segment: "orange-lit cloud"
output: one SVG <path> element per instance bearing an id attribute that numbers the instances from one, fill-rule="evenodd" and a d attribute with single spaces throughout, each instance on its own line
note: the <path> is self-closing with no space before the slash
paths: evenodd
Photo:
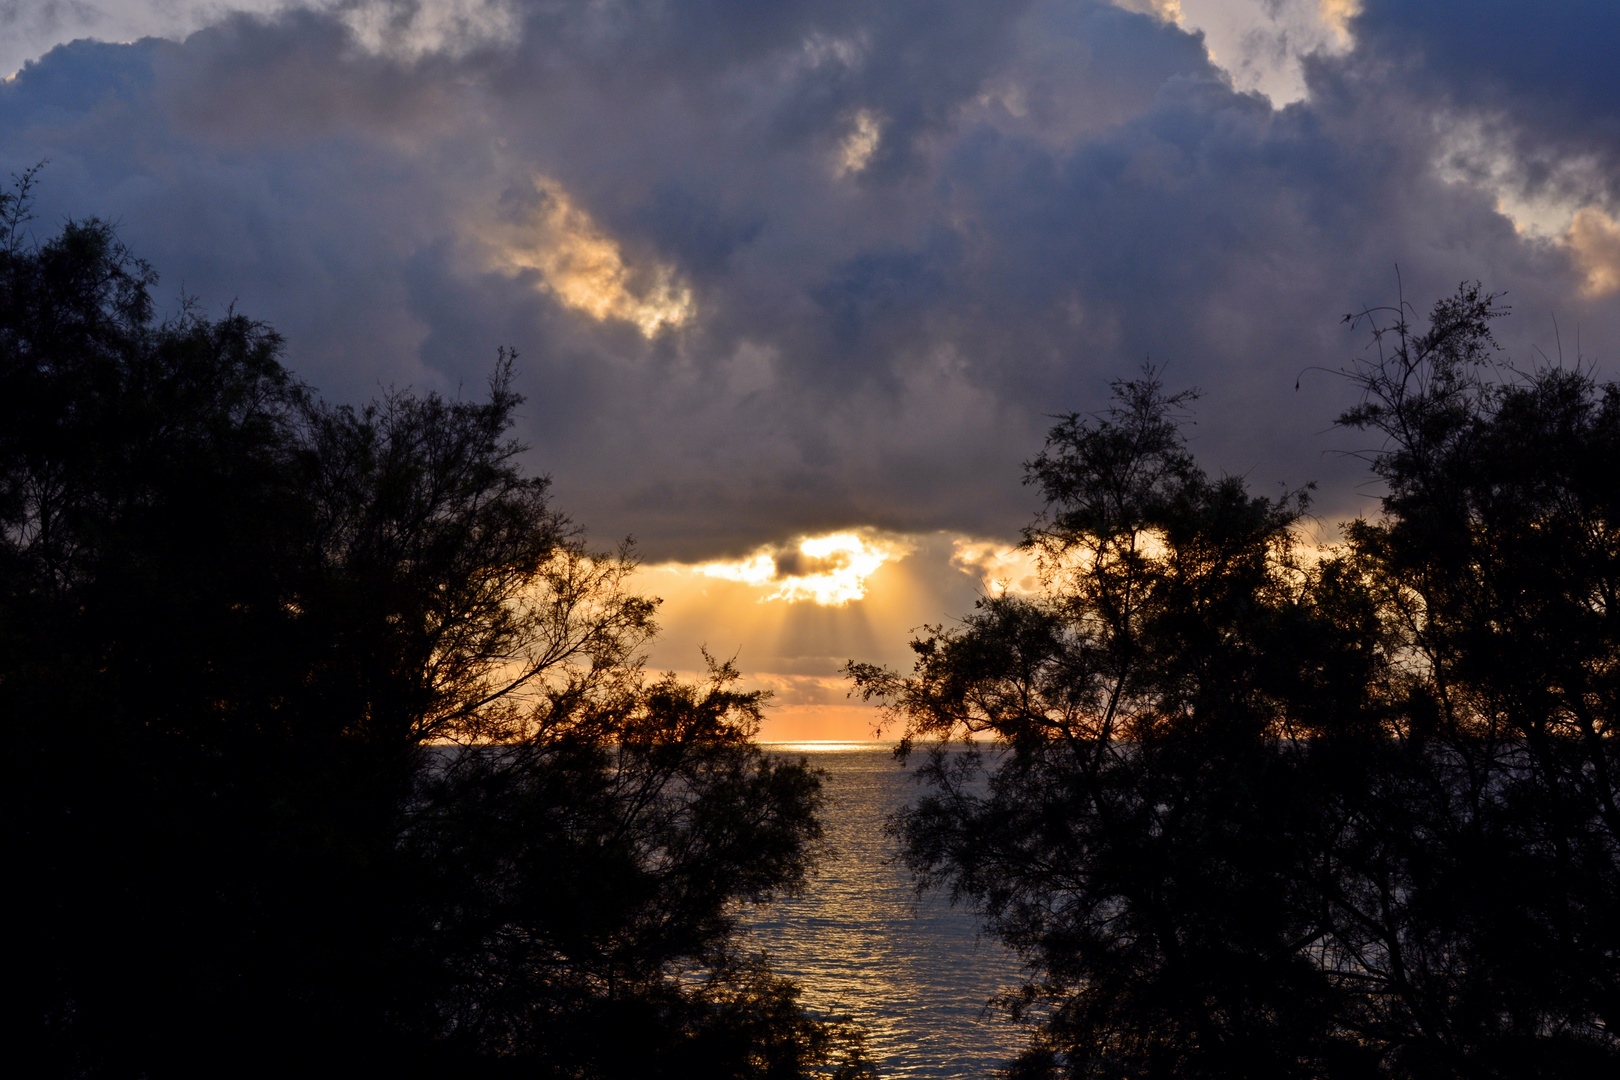
<path id="1" fill-rule="evenodd" d="M 665 328 L 680 327 L 696 313 L 691 293 L 673 267 L 657 263 L 633 267 L 617 241 L 605 233 L 558 182 L 541 175 L 533 180 L 533 200 L 525 200 L 522 211 L 508 215 L 497 225 L 480 230 L 496 266 L 509 273 L 537 272 L 537 285 L 566 306 L 601 321 L 612 319 L 632 323 L 649 339 Z"/>
<path id="2" fill-rule="evenodd" d="M 827 606 L 841 606 L 865 596 L 867 579 L 884 563 L 907 554 L 914 546 L 907 541 L 870 532 L 850 532 L 803 538 L 785 546 L 762 548 L 740 560 L 705 563 L 692 567 L 692 573 L 763 587 L 758 600 L 810 601 Z"/>
<path id="3" fill-rule="evenodd" d="M 1319 9 L 1322 22 L 1333 32 L 1340 47 L 1347 47 L 1352 42 L 1349 27 L 1350 21 L 1362 12 L 1362 0 L 1319 0 Z"/>
<path id="4" fill-rule="evenodd" d="M 1028 595 L 1037 592 L 1041 588 L 1036 557 L 1029 551 L 999 542 L 960 537 L 954 540 L 950 565 L 964 573 L 975 577 L 988 594 L 995 595 L 1010 593 Z"/>
<path id="5" fill-rule="evenodd" d="M 1522 179 L 1530 171 L 1505 136 L 1478 119 L 1457 119 L 1437 159 L 1437 172 L 1447 182 L 1477 186 L 1494 195 L 1496 210 L 1509 220 L 1520 237 L 1565 248 L 1581 278 L 1580 293 L 1588 298 L 1599 298 L 1620 291 L 1620 223 L 1601 206 L 1589 201 L 1603 185 L 1601 164 L 1589 155 L 1575 155 L 1537 165 L 1551 178 L 1537 188 L 1528 190 Z"/>
<path id="6" fill-rule="evenodd" d="M 864 170 L 880 145 L 882 136 L 882 121 L 875 112 L 864 108 L 856 111 L 852 118 L 850 130 L 840 144 L 839 157 L 835 171 L 840 176 L 857 173 Z"/>
<path id="7" fill-rule="evenodd" d="M 1599 208 L 1590 206 L 1581 209 L 1574 216 L 1564 239 L 1584 279 L 1583 292 L 1590 297 L 1599 297 L 1620 291 L 1620 223 Z"/>
<path id="8" fill-rule="evenodd" d="M 1581 277 L 1580 293 L 1588 298 L 1598 298 L 1620 291 L 1620 223 L 1592 199 L 1605 185 L 1602 162 L 1588 153 L 1537 162 L 1535 171 L 1521 159 L 1506 134 L 1477 117 L 1446 117 L 1449 132 L 1441 142 L 1436 164 L 1439 177 L 1451 183 L 1473 185 L 1493 194 L 1497 212 L 1507 218 L 1520 236 L 1545 244 L 1562 245 Z M 1535 188 L 1525 184 L 1524 176 L 1538 170 L 1546 176 Z"/>
<path id="9" fill-rule="evenodd" d="M 875 707 L 849 697 L 850 684 L 841 670 L 848 660 L 877 662 L 905 671 L 914 659 L 908 644 L 924 625 L 948 623 L 970 611 L 976 598 L 1008 589 L 1034 590 L 1034 562 L 1008 542 L 945 532 L 898 534 L 860 527 L 764 546 L 740 559 L 694 564 L 666 563 L 643 568 L 639 587 L 664 599 L 659 616 L 664 631 L 654 646 L 649 666 L 697 677 L 700 646 L 723 658 L 735 658 L 749 688 L 769 691 L 773 698 L 760 737 L 775 740 L 871 739 L 881 718 Z M 890 727 L 884 737 L 902 734 Z"/>
<path id="10" fill-rule="evenodd" d="M 896 534 L 863 527 L 762 547 L 743 559 L 695 564 L 665 563 L 644 568 L 637 587 L 664 600 L 658 616 L 664 630 L 653 647 L 649 667 L 701 678 L 700 648 L 737 663 L 747 688 L 771 694 L 760 737 L 767 740 L 864 740 L 899 737 L 904 731 L 892 724 L 878 731 L 883 718 L 875 706 L 850 697 L 851 684 L 842 670 L 848 660 L 878 663 L 903 672 L 917 659 L 908 642 L 968 615 L 977 599 L 1006 595 L 1035 596 L 1044 591 L 1042 555 L 1012 541 L 943 531 Z M 1301 554 L 1308 563 L 1331 551 L 1329 529 L 1318 527 L 1300 534 Z M 1165 554 L 1164 537 L 1145 531 L 1137 537 L 1137 548 L 1152 557 Z M 1044 571 L 1061 576 L 1087 556 L 1078 552 Z"/>
<path id="11" fill-rule="evenodd" d="M 1615 5 L 1576 5 L 1530 21 L 1481 7 L 1464 35 L 1433 5 L 1355 5 L 1338 0 L 1130 0 L 1150 15 L 1064 1 L 922 5 L 762 5 L 743 36 L 702 4 L 668 19 L 657 5 L 537 5 L 526 0 L 299 0 L 296 18 L 235 18 L 204 34 L 213 0 L 119 0 L 118 10 L 193 11 L 140 26 L 115 14 L 63 37 L 21 12 L 18 34 L 0 35 L 0 54 L 38 62 L 5 86 L 8 170 L 54 159 L 38 191 L 41 223 L 92 213 L 127 223 L 127 241 L 175 283 L 206 283 L 205 305 L 241 301 L 285 334 L 298 373 L 336 400 L 365 399 L 381 384 L 475 387 L 496 344 L 518 346 L 525 462 L 556 476 L 558 505 L 600 537 L 638 535 L 653 559 L 725 560 L 729 579 L 680 567 L 647 591 L 671 597 L 654 665 L 701 669 L 700 644 L 752 671 L 829 676 L 846 657 L 906 666 L 909 631 L 965 613 L 986 592 L 1027 587 L 1009 545 L 1037 501 L 1017 480 L 1055 413 L 1094 410 L 1144 356 L 1170 359 L 1166 388 L 1209 387 L 1196 419 L 1200 461 L 1264 485 L 1316 481 L 1330 520 L 1362 506 L 1358 435 L 1331 426 L 1349 390 L 1338 380 L 1297 374 L 1361 346 L 1334 313 L 1396 299 L 1395 259 L 1417 312 L 1464 277 L 1511 296 L 1520 314 L 1499 325 L 1506 353 L 1526 363 L 1553 335 L 1550 312 L 1596 350 L 1620 336 L 1612 238 L 1620 171 L 1609 132 Z M 852 550 L 832 572 L 799 574 L 751 545 L 878 516 L 919 546 L 863 577 Z M 1007 548 L 953 549 L 961 534 L 1002 538 Z M 114 33 L 137 44 L 50 46 Z M 268 10 L 281 0 L 234 0 L 224 7 Z M 1522 234 L 1491 212 L 1497 193 Z"/>

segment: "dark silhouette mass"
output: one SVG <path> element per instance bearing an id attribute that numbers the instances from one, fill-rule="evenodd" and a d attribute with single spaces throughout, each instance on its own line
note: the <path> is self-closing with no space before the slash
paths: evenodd
<path id="1" fill-rule="evenodd" d="M 100 220 L 71 221 L 42 242 L 27 231 L 31 173 L 0 197 L 0 711 L 11 733 L 8 1053 L 50 1077 L 329 1075 L 760 1078 L 873 1076 L 858 1029 L 800 1005 L 799 988 L 737 945 L 737 912 L 804 883 L 821 837 L 819 776 L 754 744 L 764 699 L 721 662 L 699 683 L 642 670 L 658 602 L 633 591 L 634 550 L 597 551 L 517 463 L 512 355 L 502 352 L 482 400 L 394 390 L 362 407 L 329 404 L 289 372 L 275 331 L 239 313 L 157 315 L 153 272 Z M 1040 587 L 994 590 L 959 624 L 924 629 L 910 674 L 852 662 L 854 687 L 889 709 L 930 788 L 891 824 L 921 887 L 947 889 L 1029 964 L 1030 981 L 1001 1000 L 1031 1035 L 1012 1078 L 1575 1078 L 1620 1070 L 1620 828 L 1613 720 L 1620 705 L 1620 388 L 1578 362 L 1520 371 L 1497 359 L 1498 299 L 1468 284 L 1417 323 L 1406 304 L 1349 318 L 1373 343 L 1342 373 L 1360 397 L 1339 423 L 1363 434 L 1382 505 L 1323 551 L 1300 539 L 1310 491 L 1266 498 L 1198 466 L 1184 435 L 1195 393 L 1167 393 L 1154 369 L 1118 385 L 1110 410 L 1062 417 L 1025 473 L 1046 507 L 1024 532 Z"/>
<path id="2" fill-rule="evenodd" d="M 1116 385 L 1114 406 L 1098 416 L 1065 416 L 1025 472 L 1047 506 L 1023 535 L 1043 569 L 1036 593 L 992 592 L 958 625 L 925 629 L 911 675 L 852 662 L 855 687 L 886 704 L 908 740 L 990 736 L 967 753 L 935 747 L 922 766 L 932 790 L 892 824 L 921 883 L 977 906 L 989 931 L 1020 952 L 1034 976 L 1003 1002 L 1032 1029 L 1012 1077 L 1564 1077 L 1613 1075 L 1620 1066 L 1620 856 L 1614 721 L 1620 702 L 1619 389 L 1578 364 L 1520 372 L 1498 361 L 1491 326 L 1506 310 L 1476 286 L 1464 286 L 1417 328 L 1406 305 L 1348 319 L 1374 332 L 1370 350 L 1343 372 L 1361 398 L 1339 421 L 1377 439 L 1365 458 L 1384 490 L 1380 515 L 1350 523 L 1338 548 L 1314 553 L 1297 538 L 1308 492 L 1271 499 L 1249 495 L 1241 477 L 1210 478 L 1189 454 L 1183 428 L 1194 394 L 1166 394 L 1155 372 Z"/>
<path id="3" fill-rule="evenodd" d="M 732 667 L 713 663 L 706 684 L 644 674 L 637 653 L 652 632 L 656 603 L 628 589 L 632 551 L 596 552 L 514 461 L 512 358 L 503 354 L 483 401 L 397 391 L 362 408 L 326 404 L 283 367 L 277 334 L 234 310 L 214 320 L 189 305 L 160 320 L 150 295 L 156 276 L 99 220 L 69 222 L 41 243 L 27 233 L 30 176 L 0 197 L 0 706 L 9 734 L 9 1059 L 53 1076 L 525 1075 L 582 1077 L 868 1075 L 856 1033 L 802 1009 L 795 988 L 732 943 L 735 911 L 802 882 L 818 839 L 819 779 L 806 765 L 768 758 L 753 742 L 763 697 L 737 690 Z"/>

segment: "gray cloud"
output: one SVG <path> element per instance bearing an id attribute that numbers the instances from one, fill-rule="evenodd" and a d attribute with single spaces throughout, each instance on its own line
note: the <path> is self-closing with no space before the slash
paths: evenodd
<path id="1" fill-rule="evenodd" d="M 0 165 L 13 169 L 49 157 L 39 204 L 43 227 L 67 214 L 111 216 L 165 278 L 218 308 L 234 299 L 287 334 L 290 364 L 333 398 L 369 395 L 382 382 L 475 392 L 499 344 L 518 347 L 527 395 L 522 432 L 567 507 L 599 536 L 636 532 L 654 558 L 729 555 L 796 533 L 848 525 L 1009 535 L 1033 509 L 1017 478 L 1052 414 L 1101 405 L 1109 380 L 1161 361 L 1171 382 L 1205 387 L 1195 443 L 1210 467 L 1245 473 L 1257 488 L 1322 480 L 1321 509 L 1334 516 L 1360 506 L 1345 435 L 1326 433 L 1349 388 L 1305 368 L 1338 365 L 1361 343 L 1336 322 L 1347 310 L 1393 299 L 1398 262 L 1408 298 L 1423 304 L 1470 278 L 1507 292 L 1519 312 L 1504 338 L 1519 359 L 1576 321 L 1600 362 L 1620 334 L 1614 296 L 1584 296 L 1581 273 L 1557 238 L 1524 236 L 1497 210 L 1495 189 L 1442 166 L 1459 115 L 1512 132 L 1523 161 L 1579 161 L 1588 202 L 1616 189 L 1615 100 L 1589 88 L 1614 73 L 1583 49 L 1620 29 L 1606 5 L 1512 29 L 1494 7 L 1456 38 L 1422 5 L 1369 5 L 1350 53 L 1308 59 L 1309 98 L 1282 110 L 1233 88 L 1196 35 L 1099 3 L 709 3 L 510 6 L 512 32 L 447 38 L 443 49 L 356 37 L 353 7 L 226 19 L 184 40 L 62 46 L 0 86 Z M 637 325 L 668 309 L 670 320 L 649 337 Z M 1570 65 L 1514 58 L 1551 56 L 1568 40 Z"/>
<path id="2" fill-rule="evenodd" d="M 1378 0 L 1369 4 L 1355 26 L 1369 50 L 1400 65 L 1400 77 L 1426 94 L 1443 97 L 1461 108 L 1482 111 L 1507 124 L 1528 144 L 1598 154 L 1605 160 L 1611 183 L 1620 164 L 1620 67 L 1613 62 L 1620 14 L 1607 0 L 1572 0 L 1534 10 L 1508 0 L 1476 0 L 1463 12 L 1439 0 Z"/>

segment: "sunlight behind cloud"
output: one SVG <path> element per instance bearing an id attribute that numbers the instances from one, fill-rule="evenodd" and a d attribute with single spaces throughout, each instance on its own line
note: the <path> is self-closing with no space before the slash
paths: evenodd
<path id="1" fill-rule="evenodd" d="M 1583 292 L 1591 298 L 1620 292 L 1620 223 L 1598 207 L 1587 206 L 1576 213 L 1564 238 L 1584 279 Z"/>
<path id="2" fill-rule="evenodd" d="M 768 690 L 772 696 L 761 737 L 769 739 L 870 739 L 881 716 L 870 704 L 849 696 L 851 687 L 843 668 L 849 660 L 876 662 L 907 671 L 915 658 L 907 644 L 921 625 L 946 622 L 971 610 L 975 600 L 987 592 L 983 577 L 1006 578 L 1017 568 L 1011 541 L 946 532 L 893 533 L 868 526 L 766 544 L 737 558 L 700 563 L 661 563 L 638 570 L 638 589 L 663 599 L 659 611 L 660 634 L 649 650 L 648 668 L 702 674 L 701 651 L 737 663 L 747 689 Z"/>
<path id="3" fill-rule="evenodd" d="M 1605 180 L 1602 164 L 1590 155 L 1569 155 L 1560 159 L 1541 158 L 1529 161 L 1521 159 L 1511 138 L 1482 118 L 1441 114 L 1435 121 L 1442 133 L 1435 165 L 1439 177 L 1449 183 L 1472 186 L 1492 196 L 1496 211 L 1510 221 L 1519 236 L 1564 247 L 1583 279 L 1581 292 L 1590 299 L 1620 291 L 1620 225 L 1601 204 Z"/>
<path id="4" fill-rule="evenodd" d="M 1544 239 L 1564 236 L 1575 216 L 1605 185 L 1601 164 L 1589 156 L 1570 155 L 1560 159 L 1522 160 L 1513 137 L 1485 117 L 1443 112 L 1436 115 L 1433 121 L 1437 136 L 1435 166 L 1439 178 L 1448 183 L 1470 185 L 1492 195 L 1497 212 L 1508 218 L 1521 235 Z"/>
<path id="5" fill-rule="evenodd" d="M 1319 0 L 1319 8 L 1322 21 L 1334 34 L 1341 48 L 1348 48 L 1352 42 L 1349 24 L 1351 20 L 1361 13 L 1363 7 L 1362 0 Z"/>
<path id="6" fill-rule="evenodd" d="M 861 172 L 866 168 L 881 142 L 882 126 L 880 118 L 871 110 L 861 109 L 854 114 L 851 130 L 842 141 L 836 171 L 839 177 Z"/>
<path id="7" fill-rule="evenodd" d="M 760 602 L 779 600 L 790 602 L 809 600 L 824 606 L 840 606 L 865 597 L 867 579 L 885 563 L 908 553 L 914 548 L 910 542 L 869 533 L 845 532 L 803 539 L 795 544 L 779 548 L 764 548 L 741 560 L 700 564 L 691 570 L 704 576 L 746 583 L 771 590 L 758 598 Z"/>
<path id="8" fill-rule="evenodd" d="M 1277 108 L 1304 99 L 1307 93 L 1302 64 L 1303 58 L 1313 53 L 1344 53 L 1354 44 L 1349 25 L 1362 8 L 1361 0 L 1110 0 L 1116 7 L 1151 16 L 1189 32 L 1202 32 L 1209 59 L 1229 76 L 1237 90 L 1264 93 Z"/>
<path id="9" fill-rule="evenodd" d="M 1032 552 L 1000 542 L 958 536 L 953 542 L 950 566 L 977 579 L 986 592 L 994 596 L 1006 594 L 1031 595 L 1040 591 L 1038 560 Z"/>
<path id="10" fill-rule="evenodd" d="M 534 178 L 533 198 L 522 198 L 519 212 L 509 215 L 485 237 L 498 267 L 508 273 L 538 272 L 538 286 L 566 306 L 600 321 L 614 319 L 632 323 L 649 339 L 665 328 L 681 327 L 695 315 L 692 293 L 671 266 L 655 263 L 635 268 L 626 258 L 619 243 L 604 232 L 556 181 L 544 176 Z"/>

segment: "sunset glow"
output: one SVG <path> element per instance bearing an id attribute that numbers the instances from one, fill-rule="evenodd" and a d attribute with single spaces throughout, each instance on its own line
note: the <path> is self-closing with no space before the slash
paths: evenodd
<path id="1" fill-rule="evenodd" d="M 841 606 L 866 596 L 866 580 L 882 565 L 911 551 L 912 545 L 903 540 L 853 532 L 842 532 L 823 536 L 806 538 L 780 548 L 765 547 L 740 560 L 705 563 L 692 568 L 697 574 L 768 588 L 757 600 L 761 603 L 778 600 L 790 602 L 809 601 L 825 606 Z"/>
<path id="2" fill-rule="evenodd" d="M 772 697 L 760 736 L 776 740 L 861 740 L 873 738 L 880 716 L 875 708 L 852 697 L 844 663 L 859 658 L 907 670 L 914 658 L 906 643 L 923 624 L 943 622 L 970 608 L 976 598 L 1006 588 L 1031 589 L 1033 566 L 1009 541 L 944 532 L 894 533 L 860 527 L 763 545 L 740 559 L 691 564 L 668 562 L 642 568 L 637 586 L 662 600 L 658 615 L 661 631 L 649 655 L 648 668 L 701 677 L 703 649 L 718 659 L 732 659 L 744 673 L 746 688 L 768 691 Z"/>
<path id="3" fill-rule="evenodd" d="M 1619 1073 L 1620 906 L 1620 632 L 1604 600 L 1620 593 L 1620 370 L 1620 0 L 1535 5 L 1434 0 L 776 0 L 0 0 L 0 698 L 14 724 L 15 1059 L 39 1076 L 325 1075 L 337 1061 L 378 1073 L 758 1080 L 1124 1076 L 1519 1080 Z"/>
<path id="4" fill-rule="evenodd" d="M 989 595 L 1009 593 L 1028 595 L 1039 590 L 1038 564 L 1031 552 L 999 542 L 960 537 L 953 542 L 951 565 L 966 574 L 976 577 Z"/>

